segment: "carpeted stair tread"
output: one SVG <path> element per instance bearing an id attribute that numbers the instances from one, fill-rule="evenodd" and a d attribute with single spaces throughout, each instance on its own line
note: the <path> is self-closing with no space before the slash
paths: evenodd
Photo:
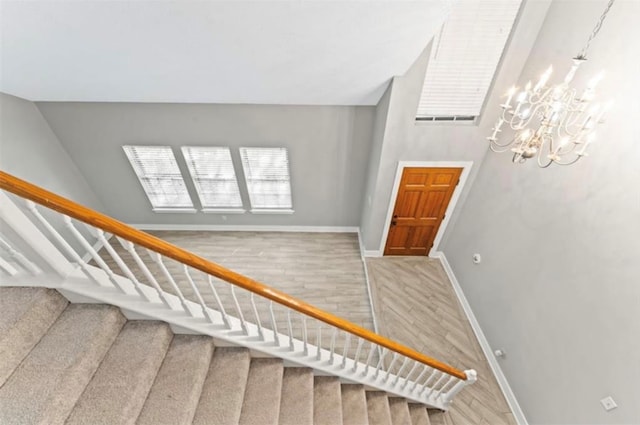
<path id="1" fill-rule="evenodd" d="M 389 405 L 392 423 L 394 425 L 412 425 L 411 420 L 410 413 L 407 401 L 405 399 L 396 397 L 389 397 Z"/>
<path id="2" fill-rule="evenodd" d="M 313 425 L 313 416 L 314 408 L 313 404 L 314 392 L 314 378 L 312 369 L 306 368 L 298 368 L 290 367 L 284 369 L 280 408 L 279 425 Z"/>
<path id="3" fill-rule="evenodd" d="M 141 410 L 165 356 L 173 335 L 167 323 L 151 321 L 130 321 L 124 327 L 118 336 L 68 418 L 66 425 L 134 424 Z"/>
<path id="4" fill-rule="evenodd" d="M 444 412 L 436 409 L 428 409 L 427 411 L 431 425 L 453 425 L 452 421 L 448 412 Z"/>
<path id="5" fill-rule="evenodd" d="M 283 363 L 281 359 L 271 358 L 256 358 L 251 361 L 239 423 L 241 425 L 278 425 L 279 414 L 283 375 Z"/>
<path id="6" fill-rule="evenodd" d="M 367 408 L 369 421 L 369 425 L 392 425 L 391 413 L 387 395 L 383 392 L 377 391 L 366 391 L 367 403 Z"/>
<path id="7" fill-rule="evenodd" d="M 341 387 L 338 378 L 327 376 L 316 376 L 314 382 L 314 425 L 342 425 Z"/>
<path id="8" fill-rule="evenodd" d="M 68 304 L 67 300 L 54 290 L 42 288 L 3 287 L 0 290 L 0 360 L 0 387 L 4 384 L 14 370 L 29 353 L 56 320 Z"/>
<path id="9" fill-rule="evenodd" d="M 154 425 L 161 424 L 186 425 L 191 424 L 193 419 L 211 360 L 214 348 L 213 339 L 207 336 L 185 335 L 175 335 L 173 339 L 136 423 L 140 425 Z"/>
<path id="10" fill-rule="evenodd" d="M 341 388 L 342 407 L 343 425 L 368 425 L 368 420 L 366 396 L 363 385 L 347 384 L 343 384 Z"/>
<path id="11" fill-rule="evenodd" d="M 431 425 L 427 411 L 425 406 L 420 404 L 413 403 L 409 403 L 409 411 L 411 419 L 411 425 Z"/>
<path id="12" fill-rule="evenodd" d="M 193 421 L 193 425 L 208 425 L 212 424 L 225 425 L 238 424 L 240 417 L 250 364 L 250 353 L 248 349 L 242 348 L 228 348 L 216 348 L 205 381 Z"/>
<path id="13" fill-rule="evenodd" d="M 125 318 L 117 308 L 103 305 L 85 304 L 69 305 L 0 389 L 0 423 L 13 425 L 28 424 L 43 424 L 52 425 L 64 423 L 120 331 L 125 322 Z"/>

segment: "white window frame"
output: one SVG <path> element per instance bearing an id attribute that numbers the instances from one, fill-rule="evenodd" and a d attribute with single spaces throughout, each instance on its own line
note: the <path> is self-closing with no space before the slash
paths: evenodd
<path id="1" fill-rule="evenodd" d="M 487 0 L 480 3 L 467 0 L 455 4 L 449 17 L 438 34 L 434 38 L 416 113 L 415 124 L 462 125 L 476 124 L 483 111 L 488 97 L 522 7 L 523 0 Z M 484 42 L 484 49 L 476 47 Z M 462 31 L 466 27 L 469 31 Z"/>
<path id="2" fill-rule="evenodd" d="M 284 147 L 240 147 L 239 149 L 246 187 L 251 207 L 250 212 L 254 214 L 291 214 L 295 212 L 293 208 L 293 198 L 291 182 L 291 176 L 289 154 L 288 149 Z M 255 206 L 255 202 L 254 193 L 251 188 L 252 184 L 252 180 L 261 181 L 259 180 L 268 181 L 270 179 L 256 179 L 252 178 L 249 165 L 248 152 L 256 151 L 259 150 L 280 150 L 284 152 L 286 160 L 286 178 L 285 180 L 288 184 L 289 205 L 281 208 L 265 206 Z"/>
<path id="3" fill-rule="evenodd" d="M 172 148 L 170 146 L 148 145 L 124 145 L 123 149 L 128 160 L 141 185 L 146 196 L 152 207 L 152 211 L 159 213 L 193 213 L 197 212 L 194 206 L 192 199 Z M 142 169 L 137 164 L 139 158 L 135 152 L 136 149 L 144 150 L 145 149 L 162 149 L 169 153 L 175 167 L 175 173 L 167 174 L 169 180 L 175 180 L 181 182 L 190 205 L 181 205 L 174 207 L 170 205 L 158 204 L 154 204 L 152 187 L 148 180 L 152 179 L 154 175 L 148 174 L 144 174 Z M 158 173 L 156 179 L 161 179 L 163 175 Z"/>
<path id="4" fill-rule="evenodd" d="M 181 151 L 187 165 L 191 179 L 195 188 L 202 208 L 201 212 L 208 213 L 241 214 L 246 212 L 243 202 L 238 181 L 237 175 L 230 148 L 221 146 L 182 146 Z M 235 183 L 236 192 L 238 201 L 237 205 L 230 206 L 218 205 L 212 205 L 205 203 L 200 181 L 206 179 L 199 175 L 195 167 L 195 161 L 191 153 L 200 150 L 204 151 L 223 150 L 228 154 L 228 163 L 225 165 L 230 165 L 233 175 L 233 180 L 229 179 L 217 179 L 223 181 L 227 180 Z"/>

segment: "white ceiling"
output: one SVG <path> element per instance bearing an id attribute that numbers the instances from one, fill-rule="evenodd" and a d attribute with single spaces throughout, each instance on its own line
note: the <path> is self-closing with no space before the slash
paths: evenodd
<path id="1" fill-rule="evenodd" d="M 2 0 L 1 33 L 2 37 L 0 91 L 35 101 L 180 102 L 282 104 L 367 105 L 376 104 L 392 76 L 404 74 L 444 21 L 452 0 L 398 1 L 183 1 L 12 1 Z"/>

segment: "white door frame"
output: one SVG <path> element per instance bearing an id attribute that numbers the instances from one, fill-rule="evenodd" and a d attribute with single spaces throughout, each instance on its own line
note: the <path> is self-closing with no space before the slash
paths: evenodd
<path id="1" fill-rule="evenodd" d="M 399 188 L 403 173 L 405 168 L 413 167 L 430 168 L 462 168 L 459 184 L 455 188 L 445 213 L 445 217 L 441 224 L 435 237 L 433 247 L 430 251 L 430 257 L 439 250 L 439 245 L 448 225 L 449 221 L 452 216 L 460 196 L 463 190 L 473 165 L 473 161 L 399 161 L 398 164 L 394 183 L 387 214 L 384 225 L 383 233 L 379 248 L 378 257 L 383 255 L 390 227 L 391 220 L 397 199 Z"/>

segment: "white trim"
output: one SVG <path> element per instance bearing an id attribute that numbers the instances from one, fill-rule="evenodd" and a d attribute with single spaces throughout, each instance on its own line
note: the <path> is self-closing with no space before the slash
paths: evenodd
<path id="1" fill-rule="evenodd" d="M 292 209 L 252 209 L 249 211 L 253 214 L 293 214 L 295 211 Z"/>
<path id="2" fill-rule="evenodd" d="M 437 252 L 442 238 L 444 234 L 468 178 L 471 169 L 473 165 L 473 161 L 399 161 L 398 164 L 394 184 L 389 203 L 387 215 L 384 223 L 383 234 L 380 243 L 379 251 L 377 251 L 378 255 L 369 255 L 372 256 L 380 256 L 383 254 L 389 231 L 389 224 L 391 221 L 404 168 L 411 167 L 438 168 L 462 168 L 459 184 L 455 188 L 445 213 L 445 217 L 441 224 L 435 237 L 433 247 L 429 252 Z"/>
<path id="3" fill-rule="evenodd" d="M 374 331 L 375 333 L 379 334 L 379 329 L 376 317 L 376 315 L 373 303 L 373 299 L 370 282 L 368 271 L 366 264 L 365 257 L 365 250 L 363 249 L 363 245 L 361 237 L 360 228 L 357 233 L 359 246 L 361 255 L 361 259 L 365 277 L 365 281 L 367 292 L 369 304 L 372 316 Z"/>
<path id="4" fill-rule="evenodd" d="M 0 269 L 4 270 L 5 272 L 11 276 L 14 276 L 18 274 L 18 270 L 14 267 L 7 261 L 0 257 Z"/>
<path id="5" fill-rule="evenodd" d="M 379 250 L 364 250 L 363 252 L 364 257 L 382 257 L 383 252 Z"/>
<path id="6" fill-rule="evenodd" d="M 528 425 L 527 420 L 495 356 L 487 339 L 480 326 L 448 261 L 443 251 L 436 251 L 431 257 L 439 259 L 453 287 L 461 306 L 464 311 L 477 339 L 506 400 L 507 401 L 516 421 L 520 425 Z"/>
<path id="7" fill-rule="evenodd" d="M 184 231 L 239 231 L 262 232 L 288 232 L 311 233 L 357 233 L 359 228 L 355 226 L 301 226 L 279 225 L 226 225 L 198 224 L 127 224 L 130 226 L 142 230 L 161 230 Z"/>
<path id="8" fill-rule="evenodd" d="M 156 213 L 197 213 L 197 210 L 194 208 L 181 208 L 183 207 L 175 208 L 166 208 L 162 207 L 164 208 L 152 208 L 152 211 Z"/>
<path id="9" fill-rule="evenodd" d="M 246 210 L 241 208 L 203 208 L 200 212 L 207 214 L 242 214 L 246 213 Z"/>

